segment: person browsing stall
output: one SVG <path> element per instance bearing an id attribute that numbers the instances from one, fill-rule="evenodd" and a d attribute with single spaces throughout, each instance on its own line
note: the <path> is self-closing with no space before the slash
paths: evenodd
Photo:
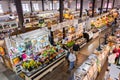
<path id="1" fill-rule="evenodd" d="M 74 64 L 76 60 L 76 57 L 72 50 L 71 49 L 69 56 L 68 57 L 69 63 L 70 61 L 69 67 L 69 71 L 70 71 L 74 68 Z"/>

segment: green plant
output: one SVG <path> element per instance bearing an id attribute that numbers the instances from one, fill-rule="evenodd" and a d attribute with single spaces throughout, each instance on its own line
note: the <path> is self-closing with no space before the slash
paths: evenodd
<path id="1" fill-rule="evenodd" d="M 73 41 L 69 42 L 65 45 L 70 48 L 71 47 L 76 43 Z"/>

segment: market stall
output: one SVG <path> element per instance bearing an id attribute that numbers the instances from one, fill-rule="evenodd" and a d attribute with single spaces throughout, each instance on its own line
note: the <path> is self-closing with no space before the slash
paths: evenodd
<path id="1" fill-rule="evenodd" d="M 25 80 L 37 80 L 44 76 L 46 74 L 51 71 L 61 63 L 65 60 L 65 51 L 59 46 L 54 46 L 50 45 L 48 37 L 49 33 L 49 31 L 45 28 L 41 28 L 43 29 L 40 29 L 29 32 L 24 33 L 16 36 L 12 36 L 9 38 L 5 38 L 6 47 L 7 53 L 7 55 L 10 61 L 12 66 L 12 70 L 16 72 L 18 74 L 22 72 L 23 72 L 25 76 Z"/>
<path id="2" fill-rule="evenodd" d="M 81 23 L 78 23 L 78 19 L 74 19 L 76 20 L 72 20 L 68 22 L 70 24 L 67 24 L 66 28 L 65 26 L 65 33 L 64 44 L 66 44 L 66 46 L 70 48 L 71 47 L 75 44 L 73 43 L 79 43 L 80 47 L 80 48 L 84 46 L 86 44 L 86 40 L 83 36 L 83 25 L 85 24 Z"/>
<path id="3" fill-rule="evenodd" d="M 91 26 L 93 27 L 97 27 L 95 28 L 101 29 L 101 31 L 105 30 L 107 27 L 108 26 L 112 24 L 114 20 L 113 14 L 107 13 L 101 15 L 97 17 L 96 17 L 92 20 L 91 21 Z"/>

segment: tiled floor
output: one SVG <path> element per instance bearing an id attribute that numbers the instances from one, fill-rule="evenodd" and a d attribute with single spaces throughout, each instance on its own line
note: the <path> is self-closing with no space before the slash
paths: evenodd
<path id="1" fill-rule="evenodd" d="M 8 69 L 1 63 L 0 64 L 0 80 L 23 80 L 12 71 Z"/>
<path id="2" fill-rule="evenodd" d="M 88 44 L 84 46 L 79 52 L 79 53 L 77 57 L 78 57 L 78 60 L 76 66 L 71 73 L 67 73 L 68 68 L 67 63 L 66 61 L 60 65 L 55 69 L 51 72 L 49 73 L 40 80 L 73 80 L 71 78 L 73 74 L 77 67 L 81 65 L 87 58 L 95 49 L 96 47 L 97 49 L 98 45 L 99 38 L 97 38 L 92 40 L 88 43 L 86 43 Z M 21 80 L 20 78 L 18 79 L 18 76 L 14 73 L 8 69 L 4 68 L 6 67 L 1 64 L 0 65 L 0 80 Z M 104 36 L 103 35 L 106 31 L 106 30 L 102 32 L 100 36 Z M 109 30 L 108 28 L 107 31 Z"/>

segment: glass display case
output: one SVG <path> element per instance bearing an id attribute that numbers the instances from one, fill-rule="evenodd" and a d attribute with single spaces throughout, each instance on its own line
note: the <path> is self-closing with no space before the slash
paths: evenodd
<path id="1" fill-rule="evenodd" d="M 60 61 L 63 60 L 64 56 L 65 56 L 65 52 L 60 46 L 58 47 L 59 46 L 54 46 L 50 45 L 48 37 L 49 33 L 49 32 L 46 28 L 42 28 L 42 29 L 35 30 L 30 32 L 24 33 L 17 36 L 12 36 L 9 38 L 5 38 L 6 48 L 8 54 L 10 58 L 12 66 L 13 66 L 13 70 L 17 73 L 22 72 L 20 71 L 24 72 L 25 76 L 30 76 L 26 78 L 29 78 L 36 73 L 39 69 L 39 73 L 40 72 L 45 68 L 51 65 L 52 66 L 48 68 L 50 68 L 54 66 L 53 63 L 54 63 L 58 64 L 57 67 L 60 63 Z M 56 62 L 59 62 L 59 64 L 58 63 Z M 43 74 L 45 74 L 44 72 Z"/>

